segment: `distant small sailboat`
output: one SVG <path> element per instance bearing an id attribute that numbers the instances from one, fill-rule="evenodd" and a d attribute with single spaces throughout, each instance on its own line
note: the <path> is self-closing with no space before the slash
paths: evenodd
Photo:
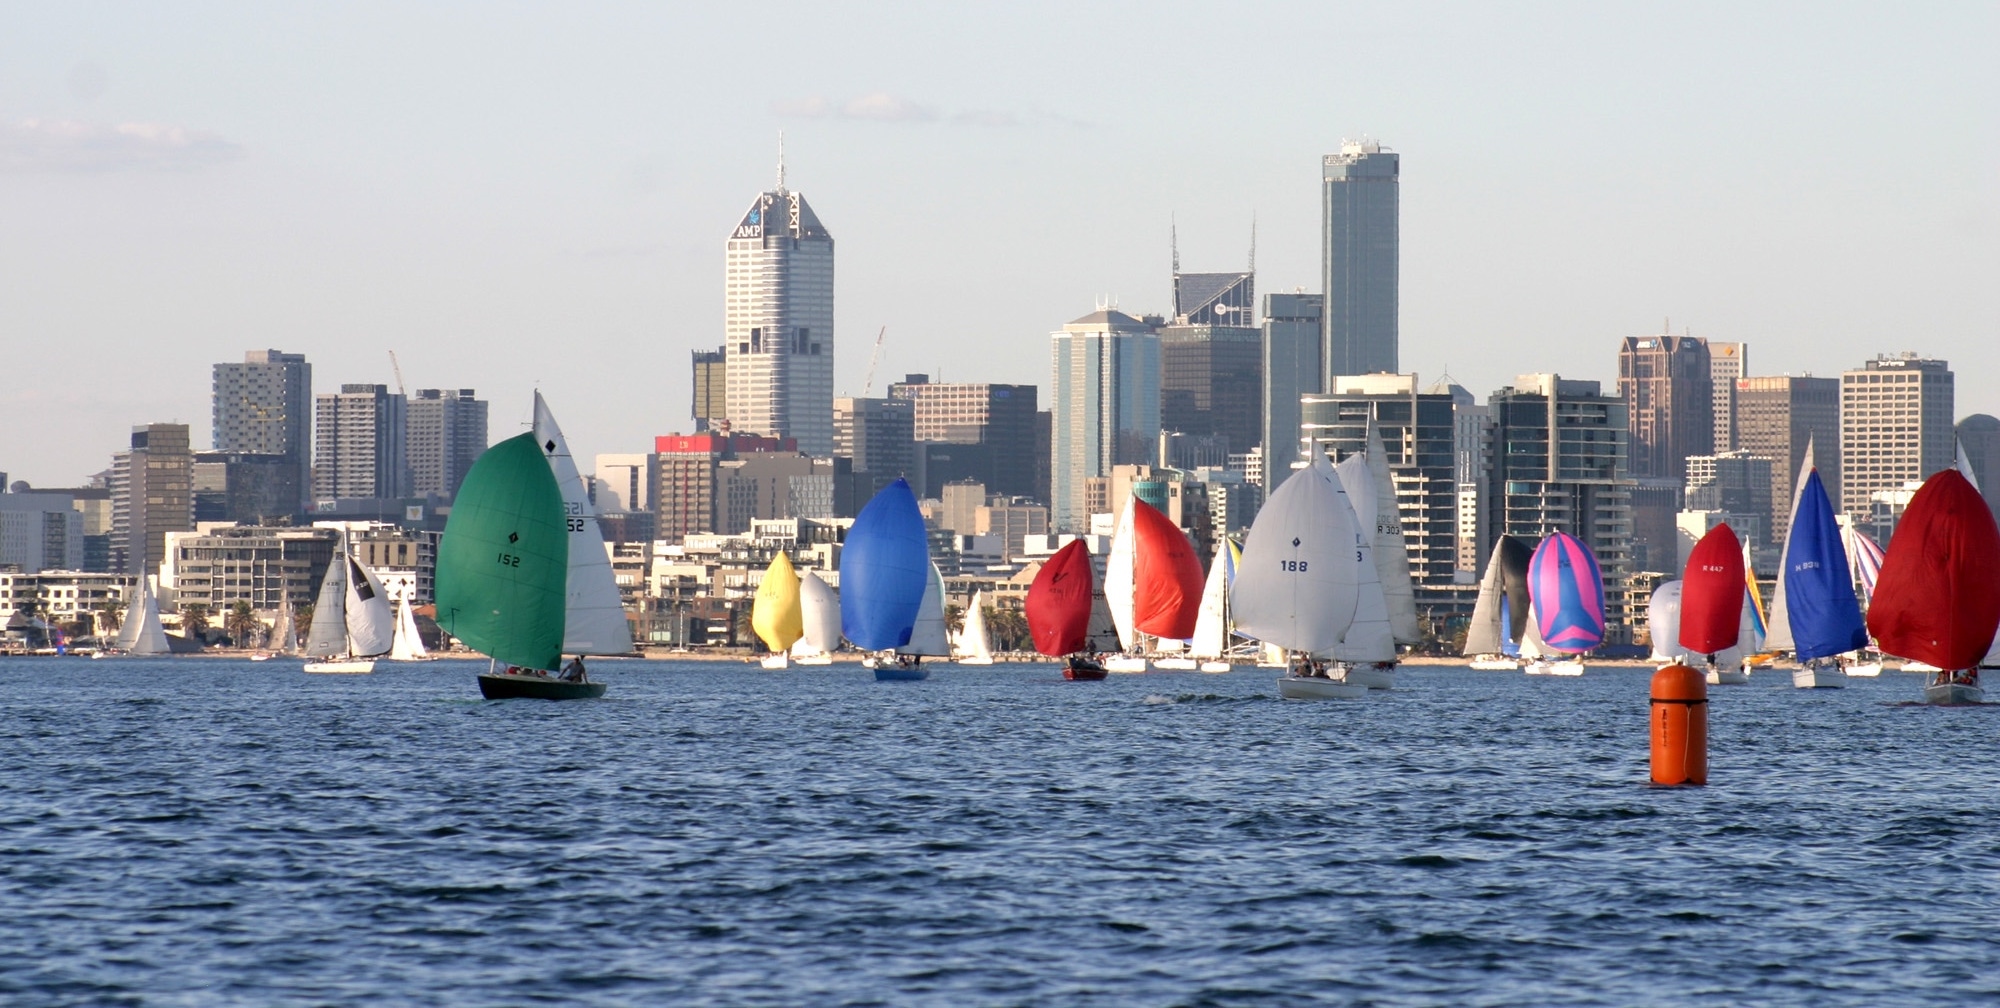
<path id="1" fill-rule="evenodd" d="M 912 625 L 909 642 L 894 649 L 897 659 L 896 664 L 879 666 L 876 670 L 876 680 L 920 680 L 928 677 L 929 671 L 921 662 L 925 657 L 950 658 L 952 651 L 944 608 L 944 596 L 942 576 L 935 563 L 931 563 L 917 617 Z"/>
<path id="2" fill-rule="evenodd" d="M 992 665 L 994 661 L 984 615 L 984 594 L 976 590 L 962 619 L 962 625 L 953 646 L 953 656 L 955 663 L 963 665 Z"/>
<path id="3" fill-rule="evenodd" d="M 1090 554 L 1082 539 L 1067 542 L 1040 568 L 1030 586 L 1024 602 L 1024 613 L 1035 648 L 1039 653 L 1064 660 L 1064 678 L 1079 681 L 1100 681 L 1108 676 L 1097 656 L 1117 650 L 1119 642 L 1102 589 L 1097 582 Z"/>
<path id="4" fill-rule="evenodd" d="M 860 649 L 879 653 L 863 663 L 874 669 L 878 681 L 925 679 L 920 656 L 893 654 L 913 643 L 915 627 L 923 614 L 935 569 L 929 558 L 928 533 L 914 493 L 901 477 L 880 491 L 862 508 L 846 538 L 840 561 L 842 629 L 847 639 Z M 942 643 L 942 591 L 938 592 L 935 617 Z"/>
<path id="5" fill-rule="evenodd" d="M 1204 583 L 1196 622 L 1190 642 L 1189 657 L 1198 662 L 1199 671 L 1211 673 L 1227 673 L 1234 667 L 1228 660 L 1229 632 L 1228 591 L 1234 575 L 1237 554 L 1233 543 L 1225 537 L 1219 540 Z"/>
<path id="6" fill-rule="evenodd" d="M 1603 642 L 1605 628 L 1602 572 L 1589 546 L 1559 530 L 1546 535 L 1530 559 L 1528 577 L 1537 649 L 1542 653 L 1525 668 L 1531 674 L 1578 676 L 1585 672 L 1581 655 Z M 1528 657 L 1525 641 L 1522 656 Z"/>
<path id="7" fill-rule="evenodd" d="M 417 662 L 433 660 L 421 638 L 409 600 L 406 595 L 399 602 L 392 644 L 386 660 L 398 662 Z"/>
<path id="8" fill-rule="evenodd" d="M 1111 672 L 1145 672 L 1148 653 L 1158 650 L 1153 642 L 1164 640 L 1182 641 L 1191 637 L 1198 617 L 1203 584 L 1200 562 L 1188 537 L 1166 515 L 1134 494 L 1121 514 L 1106 563 L 1105 593 L 1125 653 L 1105 662 Z"/>
<path id="9" fill-rule="evenodd" d="M 128 607 L 128 614 L 117 641 L 116 650 L 122 654 L 134 656 L 151 656 L 171 654 L 171 647 L 162 622 L 152 575 L 139 575 L 137 584 L 139 595 L 137 600 Z"/>
<path id="10" fill-rule="evenodd" d="M 1793 650 L 1797 666 L 1792 673 L 1795 688 L 1838 688 L 1848 685 L 1843 656 L 1856 653 L 1868 645 L 1867 630 L 1853 584 L 1837 518 L 1814 463 L 1813 442 L 1809 439 L 1797 486 L 1774 594 L 1767 647 Z"/>
<path id="11" fill-rule="evenodd" d="M 1983 702 L 1977 665 L 1992 648 L 2000 617 L 2000 530 L 1980 493 L 1957 469 L 1945 469 L 1929 477 L 1911 499 L 1890 541 L 1865 622 L 1884 650 L 1912 662 L 1923 662 L 1937 669 L 1924 689 L 1924 700 L 1939 705 Z"/>
<path id="12" fill-rule="evenodd" d="M 1528 594 L 1527 571 L 1531 554 L 1526 545 L 1513 537 L 1502 535 L 1497 541 L 1487 564 L 1468 629 L 1462 654 L 1469 658 L 1472 670 L 1520 671 L 1520 643 L 1526 631 L 1530 602 Z"/>
<path id="13" fill-rule="evenodd" d="M 1678 640 L 1683 588 L 1683 581 L 1673 580 L 1658 584 L 1650 596 L 1647 609 L 1648 631 L 1651 642 L 1650 660 L 1662 665 L 1683 664 L 1687 655 Z"/>
<path id="14" fill-rule="evenodd" d="M 752 630 L 771 651 L 761 660 L 762 668 L 774 670 L 787 668 L 789 649 L 804 636 L 800 584 L 788 555 L 780 551 L 767 568 L 754 596 L 752 610 Z"/>
<path id="15" fill-rule="evenodd" d="M 325 575 L 314 609 L 305 652 L 310 659 L 303 667 L 304 672 L 322 674 L 365 674 L 373 671 L 375 658 L 386 654 L 393 644 L 395 618 L 383 586 L 373 571 L 350 555 L 344 532 Z"/>
<path id="16" fill-rule="evenodd" d="M 799 592 L 803 633 L 791 648 L 791 662 L 800 665 L 829 665 L 832 661 L 832 652 L 838 649 L 840 640 L 840 611 L 838 598 L 832 588 L 814 570 L 806 570 L 800 579 Z"/>
<path id="17" fill-rule="evenodd" d="M 1355 698 L 1366 694 L 1367 687 L 1328 678 L 1325 664 L 1344 639 L 1357 611 L 1363 563 L 1375 573 L 1338 475 L 1323 454 L 1314 451 L 1311 465 L 1288 478 L 1262 507 L 1245 540 L 1242 565 L 1229 599 L 1240 632 L 1288 651 L 1288 674 L 1278 679 L 1279 696 L 1297 699 Z"/>

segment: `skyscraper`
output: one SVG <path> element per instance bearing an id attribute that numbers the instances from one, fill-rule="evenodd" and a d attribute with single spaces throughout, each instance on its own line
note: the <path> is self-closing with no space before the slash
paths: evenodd
<path id="1" fill-rule="evenodd" d="M 1326 391 L 1304 395 L 1301 405 L 1301 442 L 1309 441 L 1319 452 L 1344 456 L 1367 449 L 1367 422 L 1373 418 L 1382 439 L 1396 495 L 1394 503 L 1407 544 L 1412 575 L 1418 585 L 1449 585 L 1454 582 L 1458 555 L 1457 531 L 1458 521 L 1455 401 L 1450 391 L 1420 390 L 1416 374 L 1337 376 Z"/>
<path id="2" fill-rule="evenodd" d="M 1684 479 L 1686 457 L 1714 453 L 1714 406 L 1709 349 L 1706 339 L 1663 335 L 1623 338 L 1619 358 L 1619 390 L 1629 416 L 1630 475 L 1641 478 Z"/>
<path id="3" fill-rule="evenodd" d="M 797 440 L 800 451 L 816 457 L 833 454 L 832 414 L 834 342 L 834 241 L 801 195 L 785 187 L 781 167 L 777 188 L 759 195 L 726 242 L 726 408 L 732 431 Z"/>
<path id="4" fill-rule="evenodd" d="M 1788 530 L 1795 481 L 1809 440 L 1815 445 L 1815 464 L 1831 501 L 1841 501 L 1843 472 L 1840 444 L 1840 380 L 1802 376 L 1756 376 L 1739 378 L 1735 384 L 1736 442 L 1738 449 L 1771 460 L 1770 529 L 1775 541 L 1782 542 Z"/>
<path id="5" fill-rule="evenodd" d="M 407 404 L 407 456 L 411 474 L 410 494 L 414 496 L 434 494 L 452 498 L 468 471 L 488 446 L 488 402 L 476 398 L 474 389 L 421 389 Z"/>
<path id="6" fill-rule="evenodd" d="M 1162 380 L 1160 429 L 1220 440 L 1219 455 L 1246 451 L 1261 442 L 1262 414 L 1262 332 L 1248 325 L 1175 324 L 1162 328 L 1159 333 Z"/>
<path id="7" fill-rule="evenodd" d="M 906 375 L 905 381 L 891 384 L 887 393 L 893 398 L 907 400 L 913 405 L 913 438 L 922 444 L 979 445 L 979 450 L 951 450 L 951 462 L 936 472 L 926 471 L 926 488 L 937 488 L 944 479 L 975 479 L 996 495 L 1039 497 L 1036 477 L 1038 466 L 1036 423 L 1039 390 L 1037 386 L 973 382 L 932 382 L 927 375 Z"/>
<path id="8" fill-rule="evenodd" d="M 705 431 L 727 416 L 727 354 L 725 348 L 719 347 L 712 351 L 697 350 L 692 352 L 692 411 L 695 431 Z"/>
<path id="9" fill-rule="evenodd" d="M 1995 514 L 2000 518 L 2000 419 L 1984 413 L 1970 415 L 1955 426 L 1955 434 L 1977 479 L 1982 494 Z"/>
<path id="10" fill-rule="evenodd" d="M 1747 344 L 1740 342 L 1711 342 L 1709 348 L 1714 419 L 1714 450 L 1719 453 L 1735 449 L 1736 427 L 1735 407 L 1736 382 L 1747 375 Z"/>
<path id="11" fill-rule="evenodd" d="M 1841 379 L 1841 507 L 1858 521 L 1871 520 L 1871 495 L 1876 492 L 1901 489 L 1904 483 L 1919 481 L 1955 463 L 1953 440 L 1954 376 L 1946 361 L 1922 358 L 1909 352 L 1893 357 L 1882 355 L 1858 368 L 1843 372 Z"/>
<path id="12" fill-rule="evenodd" d="M 410 475 L 407 457 L 407 402 L 402 394 L 390 394 L 383 384 L 343 384 L 339 393 L 326 393 L 315 396 L 316 423 L 312 491 L 315 501 L 346 499 L 395 499 L 409 496 Z"/>
<path id="13" fill-rule="evenodd" d="M 298 490 L 300 504 L 311 485 L 312 415 L 312 368 L 303 355 L 274 350 L 248 350 L 242 363 L 216 363 L 212 375 L 212 448 L 219 452 L 284 456 L 296 471 L 291 483 Z"/>
<path id="14" fill-rule="evenodd" d="M 1300 458 L 1300 396 L 1324 388 L 1322 296 L 1313 293 L 1270 294 L 1265 296 L 1262 350 L 1262 464 L 1261 481 L 1266 497 L 1292 473 L 1292 464 Z"/>
<path id="15" fill-rule="evenodd" d="M 1371 140 L 1343 141 L 1340 153 L 1323 156 L 1323 213 L 1322 230 L 1325 355 L 1322 377 L 1399 371 L 1399 156 Z"/>
<path id="16" fill-rule="evenodd" d="M 1052 370 L 1051 521 L 1056 532 L 1087 532 L 1086 480 L 1108 477 L 1114 464 L 1148 464 L 1156 455 L 1160 416 L 1160 342 L 1154 327 L 1114 309 L 1102 309 L 1068 324 L 1052 334 Z"/>
<path id="17" fill-rule="evenodd" d="M 192 531 L 192 456 L 187 424 L 151 424 L 132 428 L 129 450 L 115 454 L 110 482 L 112 501 L 112 570 L 133 575 L 155 573 L 166 556 L 166 532 Z"/>

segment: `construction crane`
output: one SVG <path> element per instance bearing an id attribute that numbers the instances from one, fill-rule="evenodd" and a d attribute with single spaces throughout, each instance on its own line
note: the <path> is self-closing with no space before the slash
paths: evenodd
<path id="1" fill-rule="evenodd" d="M 398 384 L 398 392 L 407 399 L 407 390 L 405 386 L 403 377 L 400 370 L 400 366 L 393 348 L 387 352 L 392 362 L 392 368 Z"/>
<path id="2" fill-rule="evenodd" d="M 886 332 L 886 324 L 880 329 L 871 354 L 871 359 L 864 386 L 863 398 L 869 398 L 872 393 L 872 385 L 879 362 Z"/>

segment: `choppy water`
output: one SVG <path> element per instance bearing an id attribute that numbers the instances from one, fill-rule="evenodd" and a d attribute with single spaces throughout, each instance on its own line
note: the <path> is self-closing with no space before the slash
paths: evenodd
<path id="1" fill-rule="evenodd" d="M 36 660 L 0 664 L 0 1002 L 11 1004 L 1267 1004 L 1933 1004 L 1989 1001 L 2000 993 L 2000 710 L 1906 707 L 1917 681 L 1894 673 L 1843 691 L 1794 691 L 1784 675 L 1714 691 L 1712 785 L 1703 791 L 1646 787 L 1647 669 L 1599 670 L 1578 681 L 1448 669 L 1405 669 L 1405 688 L 1350 703 L 1279 702 L 1268 672 L 1157 674 L 1064 684 L 1048 666 L 942 670 L 926 684 L 876 684 L 857 666 L 774 674 L 736 665 L 604 661 L 594 671 L 612 687 L 604 702 L 479 701 L 470 663 L 443 662 L 360 677 L 308 677 L 284 662 Z"/>

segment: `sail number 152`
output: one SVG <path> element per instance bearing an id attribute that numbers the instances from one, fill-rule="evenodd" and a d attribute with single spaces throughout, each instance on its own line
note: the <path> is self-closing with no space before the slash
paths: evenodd
<path id="1" fill-rule="evenodd" d="M 498 553 L 498 561 L 500 565 L 511 567 L 519 567 L 521 557 L 504 553 Z"/>

